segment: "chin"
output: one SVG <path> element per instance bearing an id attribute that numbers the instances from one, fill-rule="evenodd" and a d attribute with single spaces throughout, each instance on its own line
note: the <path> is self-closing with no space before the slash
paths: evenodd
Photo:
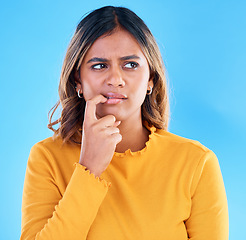
<path id="1" fill-rule="evenodd" d="M 119 121 L 124 121 L 130 119 L 137 119 L 140 114 L 141 117 L 141 108 L 134 111 L 133 109 L 128 107 L 128 108 L 121 106 L 117 105 L 119 106 L 113 105 L 115 106 L 111 106 L 103 107 L 101 106 L 97 108 L 97 116 L 100 118 L 105 117 L 103 116 L 111 115 L 115 116 L 116 120 Z"/>
<path id="2" fill-rule="evenodd" d="M 122 121 L 126 116 L 129 111 L 125 112 L 125 109 L 121 109 L 123 108 L 119 106 L 109 106 L 105 107 L 101 106 L 99 108 L 99 105 L 96 112 L 98 117 L 100 118 L 104 117 L 108 115 L 112 115 L 115 116 L 118 121 Z"/>
<path id="3" fill-rule="evenodd" d="M 102 118 L 108 115 L 113 115 L 115 117 L 117 121 L 121 121 L 125 119 L 125 118 L 122 113 L 120 113 L 117 111 L 104 111 L 102 112 L 97 112 L 97 116 L 100 118 Z"/>

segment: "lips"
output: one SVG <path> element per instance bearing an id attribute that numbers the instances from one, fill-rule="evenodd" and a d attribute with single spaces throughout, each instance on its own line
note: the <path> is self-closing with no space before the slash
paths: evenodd
<path id="1" fill-rule="evenodd" d="M 127 96 L 123 94 L 110 92 L 108 93 L 103 94 L 103 96 L 107 98 L 107 101 L 104 103 L 109 104 L 117 104 L 122 102 L 127 99 Z"/>
<path id="2" fill-rule="evenodd" d="M 104 96 L 108 99 L 125 99 L 128 97 L 125 95 L 117 93 L 110 92 L 102 95 Z"/>

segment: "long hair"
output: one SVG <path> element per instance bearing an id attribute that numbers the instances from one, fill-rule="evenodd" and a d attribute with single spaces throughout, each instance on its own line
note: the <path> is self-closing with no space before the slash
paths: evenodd
<path id="1" fill-rule="evenodd" d="M 48 128 L 52 130 L 66 142 L 81 143 L 81 130 L 84 118 L 85 104 L 84 98 L 78 98 L 75 88 L 75 73 L 79 68 L 87 52 L 91 46 L 97 39 L 103 35 L 112 33 L 115 29 L 120 28 L 129 32 L 138 42 L 148 62 L 150 70 L 150 76 L 153 80 L 154 85 L 153 90 L 151 95 L 147 95 L 141 107 L 142 120 L 145 121 L 159 129 L 167 130 L 169 117 L 169 105 L 167 83 L 165 76 L 165 67 L 157 44 L 151 32 L 142 19 L 129 9 L 121 7 L 106 6 L 93 11 L 80 21 L 72 38 L 68 47 L 66 55 L 63 64 L 60 78 L 59 89 L 59 96 L 60 100 L 57 103 L 50 111 Z M 62 108 L 61 117 L 53 122 L 52 117 L 60 104 Z M 52 127 L 58 123 L 59 125 L 57 130 Z"/>

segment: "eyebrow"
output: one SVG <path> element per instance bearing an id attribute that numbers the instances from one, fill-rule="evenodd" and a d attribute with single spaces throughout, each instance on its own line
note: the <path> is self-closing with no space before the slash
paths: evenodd
<path id="1" fill-rule="evenodd" d="M 120 60 L 125 60 L 136 59 L 140 59 L 140 57 L 136 55 L 128 55 L 130 56 L 125 56 L 120 58 Z"/>
<path id="2" fill-rule="evenodd" d="M 93 57 L 95 58 L 90 59 L 87 63 L 87 64 L 93 62 L 109 62 L 109 60 L 105 58 Z M 140 59 L 140 57 L 136 55 L 128 55 L 130 56 L 125 56 L 120 58 L 120 60 L 124 60 L 123 61 L 127 60 L 136 59 Z"/>

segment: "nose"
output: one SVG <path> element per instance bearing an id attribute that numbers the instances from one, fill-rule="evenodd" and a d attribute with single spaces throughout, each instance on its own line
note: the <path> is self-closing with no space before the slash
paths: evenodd
<path id="1" fill-rule="evenodd" d="M 113 69 L 113 66 L 109 72 L 106 82 L 108 86 L 119 87 L 124 87 L 125 85 L 125 81 L 123 79 L 122 72 L 121 74 L 121 69 L 118 67 L 114 67 Z"/>

